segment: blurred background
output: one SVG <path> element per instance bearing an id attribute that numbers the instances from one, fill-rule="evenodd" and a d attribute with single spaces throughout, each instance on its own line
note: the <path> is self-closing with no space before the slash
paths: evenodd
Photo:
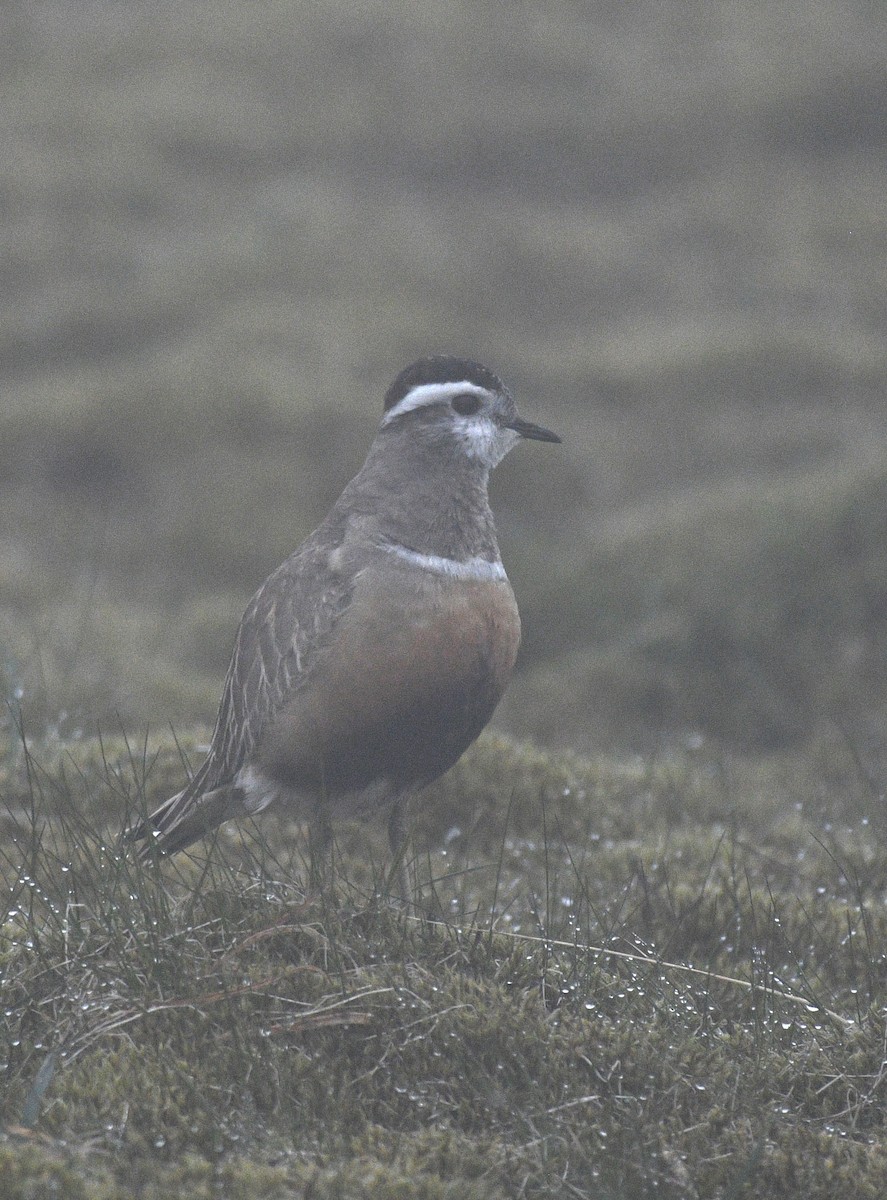
<path id="1" fill-rule="evenodd" d="M 497 471 L 492 488 L 506 563 L 521 605 L 526 634 L 520 672 L 497 718 L 500 726 L 548 745 L 621 753 L 703 742 L 755 755 L 793 749 L 837 728 L 873 762 L 887 748 L 887 301 L 887 83 L 883 0 L 688 0 L 402 3 L 373 0 L 47 1 L 6 3 L 0 17 L 0 689 L 36 734 L 211 723 L 239 616 L 252 591 L 315 525 L 364 458 L 389 380 L 412 358 L 435 351 L 477 357 L 504 376 L 526 417 L 562 432 L 563 447 L 522 447 Z"/>

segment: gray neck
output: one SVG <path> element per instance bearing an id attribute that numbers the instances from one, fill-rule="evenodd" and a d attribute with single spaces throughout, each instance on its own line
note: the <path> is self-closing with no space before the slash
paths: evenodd
<path id="1" fill-rule="evenodd" d="M 488 467 L 468 457 L 449 437 L 434 437 L 434 431 L 405 430 L 394 424 L 381 430 L 371 447 L 363 467 L 345 489 L 336 507 L 342 513 L 359 514 L 379 540 L 392 542 L 424 555 L 433 555 L 461 561 L 480 558 L 496 563 L 500 557 L 493 518 L 488 499 Z"/>

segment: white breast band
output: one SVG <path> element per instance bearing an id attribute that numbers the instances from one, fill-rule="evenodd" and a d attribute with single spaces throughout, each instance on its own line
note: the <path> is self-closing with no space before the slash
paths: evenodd
<path id="1" fill-rule="evenodd" d="M 419 553 L 397 543 L 385 543 L 385 549 L 399 558 L 417 567 L 438 574 L 460 579 L 504 581 L 507 577 L 503 564 L 499 561 L 490 561 L 476 556 L 465 560 L 454 559 L 442 556 Z"/>

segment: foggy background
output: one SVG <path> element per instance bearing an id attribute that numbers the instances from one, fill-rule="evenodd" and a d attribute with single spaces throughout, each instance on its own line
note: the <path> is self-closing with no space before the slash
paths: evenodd
<path id="1" fill-rule="evenodd" d="M 563 447 L 520 447 L 497 472 L 491 488 L 505 560 L 523 613 L 525 640 L 520 671 L 496 722 L 548 745 L 635 751 L 701 739 L 754 754 L 807 745 L 824 730 L 845 729 L 872 761 L 887 746 L 887 482 L 884 8 L 879 0 L 751 0 L 747 3 L 275 3 L 66 3 L 6 4 L 0 16 L 0 689 L 36 733 L 212 722 L 238 619 L 252 591 L 316 524 L 364 458 L 389 380 L 415 356 L 440 351 L 475 357 L 502 374 L 525 416 L 562 433 Z"/>

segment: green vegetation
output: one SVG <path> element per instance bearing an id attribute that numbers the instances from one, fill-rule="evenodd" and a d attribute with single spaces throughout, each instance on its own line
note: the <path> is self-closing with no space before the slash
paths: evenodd
<path id="1" fill-rule="evenodd" d="M 877 3 L 839 0 L 611 4 L 293 0 L 145 7 L 51 0 L 3 13 L 0 52 L 0 748 L 0 1065 L 0 1196 L 11 1199 L 350 1197 L 879 1198 L 884 1194 L 887 683 L 887 461 L 883 15 Z M 117 840 L 130 815 L 176 790 L 207 739 L 237 621 L 252 590 L 314 525 L 361 462 L 394 372 L 429 350 L 473 355 L 502 372 L 526 414 L 565 435 L 554 454 L 514 453 L 492 481 L 503 551 L 525 622 L 521 665 L 490 734 L 423 799 L 416 820 L 417 912 L 389 906 L 382 829 L 342 826 L 326 886 L 305 896 L 304 832 L 274 817 L 158 867 L 139 868 Z"/>
<path id="2" fill-rule="evenodd" d="M 24 754 L 27 789 L 9 779 L 4 861 L 12 902 L 0 936 L 4 991 L 0 1041 L 5 1049 L 5 1196 L 145 1196 L 500 1197 L 509 1196 L 880 1196 L 887 1162 L 882 1139 L 887 857 L 864 787 L 837 828 L 809 798 L 811 781 L 760 765 L 730 768 L 699 754 L 642 766 L 544 755 L 503 738 L 487 737 L 423 801 L 416 832 L 420 908 L 407 914 L 385 900 L 384 831 L 343 826 L 335 849 L 335 875 L 319 894 L 304 895 L 304 831 L 270 818 L 251 833 L 224 828 L 214 845 L 157 867 L 140 867 L 118 844 L 121 817 L 166 794 L 181 751 L 167 742 L 131 747 L 118 740 L 58 747 L 51 767 Z"/>

